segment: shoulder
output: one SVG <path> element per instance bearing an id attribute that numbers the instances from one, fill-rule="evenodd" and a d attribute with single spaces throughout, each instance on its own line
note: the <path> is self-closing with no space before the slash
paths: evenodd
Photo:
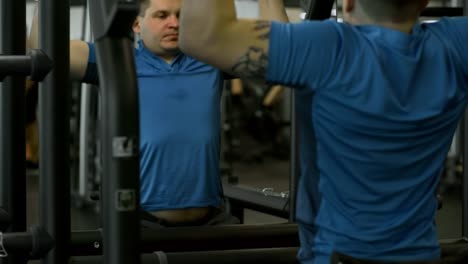
<path id="1" fill-rule="evenodd" d="M 184 69 L 184 71 L 191 72 L 208 72 L 208 71 L 212 72 L 221 73 L 221 71 L 213 66 L 200 61 L 188 55 L 182 53 L 180 58 L 182 69 Z"/>
<path id="2" fill-rule="evenodd" d="M 436 21 L 429 23 L 422 23 L 420 27 L 426 30 L 437 30 L 441 31 L 445 33 L 461 31 L 466 32 L 464 33 L 468 32 L 468 17 L 444 17 L 437 21 Z"/>

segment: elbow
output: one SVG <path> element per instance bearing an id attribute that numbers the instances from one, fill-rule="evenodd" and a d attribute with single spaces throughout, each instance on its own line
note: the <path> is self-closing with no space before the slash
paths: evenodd
<path id="1" fill-rule="evenodd" d="M 183 32 L 182 31 L 179 35 L 179 47 L 182 52 L 186 54 L 190 55 L 188 52 L 190 51 L 192 43 L 192 39 L 191 41 L 190 38 L 185 35 L 187 34 L 183 34 Z"/>
<path id="2" fill-rule="evenodd" d="M 179 36 L 179 47 L 181 51 L 185 54 L 186 54 L 195 58 L 197 58 L 202 48 L 205 44 L 206 42 L 203 37 L 202 34 L 198 34 L 192 31 L 189 31 L 181 30 Z"/>

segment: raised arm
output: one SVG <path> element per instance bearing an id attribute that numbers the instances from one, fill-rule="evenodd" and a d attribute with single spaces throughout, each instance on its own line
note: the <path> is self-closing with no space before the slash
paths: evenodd
<path id="1" fill-rule="evenodd" d="M 233 0 L 183 0 L 180 24 L 180 46 L 183 52 L 195 58 L 219 68 L 236 76 L 247 78 L 265 78 L 266 70 L 268 63 L 268 52 L 270 28 L 271 24 L 269 21 L 261 20 L 256 21 L 242 20 L 238 20 L 236 17 L 235 5 Z"/>
<path id="2" fill-rule="evenodd" d="M 89 49 L 87 43 L 83 41 L 78 40 L 70 41 L 70 79 L 76 81 L 81 81 L 85 74 L 87 66 L 88 61 Z M 33 19 L 32 20 L 31 30 L 29 36 L 27 40 L 27 47 L 31 49 L 35 49 L 39 47 L 38 26 L 38 7 L 36 6 Z"/>
<path id="3" fill-rule="evenodd" d="M 258 0 L 259 10 L 260 19 L 265 20 L 269 20 L 283 22 L 289 22 L 289 19 L 286 12 L 284 5 L 284 1 L 282 0 Z"/>
<path id="4" fill-rule="evenodd" d="M 259 8 L 260 19 L 271 20 L 282 22 L 290 22 L 284 5 L 284 0 L 258 0 Z M 271 107 L 276 103 L 281 100 L 281 97 L 284 91 L 284 87 L 280 85 L 277 85 L 272 87 L 266 95 L 263 100 L 262 105 L 266 107 Z"/>

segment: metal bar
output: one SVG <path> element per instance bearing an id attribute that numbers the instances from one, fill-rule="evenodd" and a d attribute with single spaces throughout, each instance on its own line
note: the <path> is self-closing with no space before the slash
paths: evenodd
<path id="1" fill-rule="evenodd" d="M 462 133 L 461 131 L 463 146 L 463 167 L 462 190 L 462 238 L 468 238 L 468 110 L 465 110 L 465 114 L 461 128 L 462 128 Z M 465 0 L 463 10 L 464 8 L 464 15 L 468 17 L 468 0 Z"/>
<path id="2" fill-rule="evenodd" d="M 49 73 L 53 66 L 53 62 L 49 59 L 47 55 L 40 50 L 31 50 L 28 55 L 6 55 L 0 56 L 0 81 L 6 76 L 10 75 L 15 76 L 13 75 L 25 76 L 29 75 L 32 77 L 30 79 L 34 81 L 39 81 L 43 80 L 45 76 Z"/>
<path id="3" fill-rule="evenodd" d="M 137 87 L 133 59 L 133 42 L 129 39 L 114 39 L 106 37 L 96 41 L 97 55 L 101 80 L 107 80 L 101 85 L 103 106 L 102 121 L 102 134 L 101 139 L 102 145 L 103 165 L 102 194 L 101 198 L 104 227 L 104 248 L 105 264 L 137 263 L 139 234 L 139 204 L 139 186 L 138 139 L 139 131 Z"/>
<path id="4" fill-rule="evenodd" d="M 44 229 L 37 227 L 31 229 L 30 232 L 16 233 L 9 233 L 3 234 L 3 245 L 5 249 L 8 254 L 12 254 L 24 256 L 29 256 L 32 258 L 30 259 L 43 257 L 48 251 L 52 249 L 55 245 L 54 241 Z"/>
<path id="5" fill-rule="evenodd" d="M 39 2 L 39 46 L 55 63 L 56 67 L 45 79 L 39 90 L 39 116 L 40 124 L 39 128 L 40 154 L 39 168 L 40 176 L 40 223 L 51 236 L 55 239 L 56 245 L 41 262 L 47 264 L 60 264 L 67 263 L 69 256 L 69 246 L 71 222 L 70 209 L 69 135 L 69 104 L 70 100 L 69 77 L 69 53 L 70 4 L 69 0 L 45 0 Z"/>
<path id="6" fill-rule="evenodd" d="M 236 264 L 240 263 L 247 264 L 270 263 L 279 264 L 297 264 L 296 256 L 298 249 L 296 248 L 279 248 L 277 249 L 266 249 L 244 250 L 217 251 L 197 252 L 172 253 L 158 252 L 150 254 L 145 254 L 141 256 L 141 264 L 163 264 L 167 263 L 176 264 L 198 263 L 211 264 Z M 102 264 L 102 257 L 98 256 L 88 256 L 86 257 L 72 257 L 70 260 L 70 264 Z"/>
<path id="7" fill-rule="evenodd" d="M 335 0 L 310 0 L 309 5 L 309 7 L 307 11 L 306 18 L 308 20 L 322 20 L 330 18 L 332 9 L 334 4 L 335 4 Z"/>
<path id="8" fill-rule="evenodd" d="M 109 1 L 89 1 L 90 13 L 96 48 L 99 75 L 101 80 L 102 108 L 102 131 L 101 135 L 103 172 L 102 177 L 102 197 L 101 195 L 103 222 L 103 246 L 104 263 L 109 264 L 139 263 L 139 243 L 140 239 L 139 224 L 139 132 L 138 89 L 134 58 L 133 41 L 129 38 L 132 24 L 139 11 L 139 2 L 135 0 L 129 0 L 123 1 L 111 0 Z"/>
<path id="9" fill-rule="evenodd" d="M 219 251 L 195 252 L 170 253 L 156 252 L 152 254 L 145 254 L 141 256 L 142 264 L 150 264 L 169 263 L 173 264 L 184 263 L 202 263 L 207 264 L 244 263 L 297 263 L 295 256 L 297 253 L 297 248 L 275 248 L 273 249 L 239 250 Z M 468 241 L 464 240 L 442 240 L 440 243 L 442 253 L 442 257 L 455 256 L 459 255 L 462 251 L 467 249 L 468 245 Z M 103 259 L 99 256 L 87 256 L 85 257 L 72 257 L 70 260 L 70 264 L 101 264 Z M 455 263 L 463 263 L 461 262 L 452 262 Z"/>
<path id="10" fill-rule="evenodd" d="M 296 100 L 297 92 L 293 89 L 291 92 L 290 107 L 291 111 L 290 118 L 290 166 L 289 171 L 290 175 L 289 184 L 289 212 L 288 219 L 289 223 L 295 222 L 296 216 L 296 208 L 297 192 L 298 180 L 300 176 L 300 166 L 299 147 L 299 143 L 298 122 Z"/>
<path id="11" fill-rule="evenodd" d="M 463 8 L 461 7 L 427 7 L 421 14 L 421 16 L 426 17 L 435 17 L 454 16 L 462 16 L 463 14 Z"/>
<path id="12" fill-rule="evenodd" d="M 95 133 L 96 131 L 95 122 L 96 124 L 95 110 L 98 98 L 98 91 L 96 87 L 86 84 L 81 84 L 80 121 L 80 125 L 79 140 L 80 144 L 79 151 L 79 168 L 78 193 L 81 198 L 89 198 L 90 192 L 89 194 L 88 183 L 90 178 L 97 177 L 90 168 L 94 163 L 95 151 L 94 147 L 96 142 L 96 137 Z M 83 38 L 86 41 L 92 41 L 92 35 L 90 27 L 89 14 L 89 6 L 87 5 L 84 13 Z M 91 146 L 93 143 L 93 149 Z"/>
<path id="13" fill-rule="evenodd" d="M 267 196 L 263 193 L 259 191 L 249 188 L 243 187 L 236 185 L 225 184 L 223 187 L 225 197 L 229 198 L 230 203 L 233 208 L 237 207 L 246 208 L 257 211 L 280 217 L 287 219 L 289 218 L 289 202 L 288 198 L 277 197 L 271 196 Z"/>
<path id="14" fill-rule="evenodd" d="M 0 144 L 1 148 L 0 155 L 0 205 L 10 216 L 11 224 L 6 232 L 22 232 L 26 230 L 26 183 L 25 160 L 25 78 L 17 76 L 14 77 L 8 77 L 1 83 L 0 94 L 0 103 L 1 107 L 0 116 Z M 26 4 L 25 0 L 0 0 L 1 32 L 0 53 L 11 55 L 24 55 L 26 46 Z M 2 264 L 11 263 L 17 264 L 26 263 L 27 257 L 19 255 L 0 261 Z"/>
<path id="15" fill-rule="evenodd" d="M 8 212 L 6 211 L 2 208 L 0 208 L 0 232 L 5 232 L 10 225 L 11 223 L 11 218 Z"/>
<path id="16" fill-rule="evenodd" d="M 0 56 L 0 81 L 2 76 L 17 75 L 26 76 L 30 74 L 31 70 L 31 62 L 32 58 L 30 56 L 22 55 L 24 56 L 19 55 L 13 56 L 15 55 L 2 55 L 4 56 Z"/>
<path id="17" fill-rule="evenodd" d="M 463 145 L 463 164 L 462 185 L 462 237 L 468 238 L 468 144 L 468 110 L 466 110 L 464 118 L 462 122 L 461 128 L 461 132 Z"/>
<path id="18" fill-rule="evenodd" d="M 158 250 L 171 252 L 218 250 L 245 249 L 260 248 L 297 247 L 299 244 L 297 225 L 293 224 L 282 224 L 280 225 L 244 225 L 222 226 L 187 227 L 179 228 L 145 229 L 139 230 L 141 233 L 141 242 L 139 252 L 146 253 L 150 253 Z M 70 255 L 77 256 L 98 255 L 102 254 L 102 233 L 100 230 L 92 231 L 72 232 L 71 239 L 72 243 Z"/>

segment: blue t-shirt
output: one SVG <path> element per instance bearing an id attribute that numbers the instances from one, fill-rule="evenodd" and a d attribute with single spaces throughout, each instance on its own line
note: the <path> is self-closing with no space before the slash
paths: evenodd
<path id="1" fill-rule="evenodd" d="M 153 211 L 197 207 L 219 207 L 221 202 L 221 187 L 219 171 L 220 137 L 220 100 L 222 91 L 223 77 L 222 73 L 218 70 L 181 53 L 169 64 L 146 49 L 140 40 L 139 47 L 135 51 L 135 60 L 139 89 L 140 139 L 140 186 L 141 208 L 146 211 Z M 94 44 L 89 44 L 90 49 L 89 64 L 96 63 Z"/>
<path id="2" fill-rule="evenodd" d="M 353 26 L 332 21 L 299 23 L 286 25 L 277 23 L 272 24 L 267 77 L 269 81 L 297 87 L 300 136 L 301 173 L 298 186 L 297 219 L 300 230 L 301 247 L 298 256 L 303 263 L 328 264 L 333 250 L 358 258 L 385 261 L 431 260 L 439 258 L 440 252 L 434 219 L 437 205 L 436 188 L 454 132 L 465 110 L 468 85 L 468 18 L 444 19 L 437 23 L 416 25 L 410 34 L 375 26 Z"/>

